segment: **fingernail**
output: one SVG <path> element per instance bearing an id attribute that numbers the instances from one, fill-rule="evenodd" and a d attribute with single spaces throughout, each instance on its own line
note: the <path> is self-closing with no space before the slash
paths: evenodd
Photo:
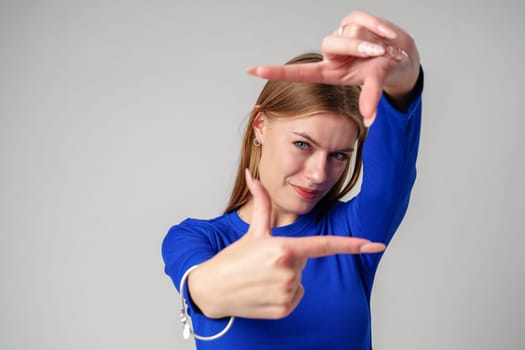
<path id="1" fill-rule="evenodd" d="M 248 73 L 255 76 L 257 75 L 257 67 L 250 67 L 247 69 L 247 73 Z"/>
<path id="2" fill-rule="evenodd" d="M 374 56 L 378 55 L 382 55 L 385 53 L 385 49 L 382 46 L 374 44 L 367 42 L 361 42 L 358 46 L 357 48 L 358 52 L 365 54 Z"/>
<path id="3" fill-rule="evenodd" d="M 360 247 L 360 252 L 365 253 L 377 253 L 385 250 L 386 246 L 384 244 L 380 243 L 366 243 Z"/>
<path id="4" fill-rule="evenodd" d="M 375 113 L 369 118 L 364 118 L 363 122 L 365 126 L 366 127 L 368 128 L 372 125 L 375 120 L 377 112 L 373 112 Z"/>
<path id="5" fill-rule="evenodd" d="M 405 58 L 408 58 L 408 54 L 402 49 L 389 45 L 386 49 L 386 55 L 394 59 L 394 60 L 401 61 Z"/>
<path id="6" fill-rule="evenodd" d="M 395 39 L 397 36 L 397 34 L 392 30 L 381 24 L 377 26 L 377 29 L 386 37 L 390 39 Z"/>
<path id="7" fill-rule="evenodd" d="M 247 181 L 252 182 L 252 178 L 250 170 L 247 168 L 245 168 L 245 174 Z"/>

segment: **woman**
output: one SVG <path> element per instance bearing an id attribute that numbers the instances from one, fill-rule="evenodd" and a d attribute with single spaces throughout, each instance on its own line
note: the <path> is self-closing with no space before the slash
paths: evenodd
<path id="1" fill-rule="evenodd" d="M 423 82 L 418 53 L 413 40 L 404 30 L 385 20 L 363 13 L 355 12 L 344 18 L 339 29 L 323 40 L 322 55 L 302 54 L 285 65 L 250 68 L 249 73 L 271 80 L 264 87 L 251 114 L 244 139 L 238 174 L 229 204 L 224 215 L 210 220 L 188 219 L 170 229 L 163 243 L 162 251 L 167 273 L 182 292 L 191 314 L 197 349 L 371 349 L 370 295 L 374 277 L 381 255 L 405 214 L 414 180 L 421 114 L 421 95 Z M 362 164 L 364 173 L 360 193 L 350 201 L 340 201 L 356 183 Z M 190 327 L 183 308 L 183 324 Z"/>

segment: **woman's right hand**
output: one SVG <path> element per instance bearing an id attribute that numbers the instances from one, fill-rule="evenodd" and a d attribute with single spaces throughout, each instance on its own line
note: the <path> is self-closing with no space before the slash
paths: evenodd
<path id="1" fill-rule="evenodd" d="M 308 258 L 312 258 L 340 254 L 376 253 L 385 250 L 383 243 L 373 243 L 365 239 L 334 236 L 321 236 L 293 238 L 272 236 L 270 221 L 271 215 L 271 201 L 266 191 L 260 182 L 252 178 L 247 170 L 246 180 L 254 200 L 253 215 L 249 229 L 245 235 L 191 272 L 188 281 L 188 287 L 193 301 L 207 317 L 216 318 L 231 316 L 260 319 L 278 319 L 289 315 L 299 303 L 304 293 L 304 289 L 301 283 L 301 275 Z"/>
<path id="2" fill-rule="evenodd" d="M 252 74 L 265 79 L 301 82 L 311 82 L 336 85 L 362 86 L 359 103 L 361 113 L 367 126 L 371 125 L 375 118 L 378 103 L 383 91 L 387 93 L 397 104 L 404 105 L 406 96 L 412 90 L 416 83 L 420 72 L 420 57 L 413 38 L 403 29 L 390 21 L 362 12 L 352 12 L 341 21 L 339 29 L 324 38 L 322 45 L 323 61 L 315 63 L 309 63 L 290 65 L 252 67 L 248 71 Z"/>

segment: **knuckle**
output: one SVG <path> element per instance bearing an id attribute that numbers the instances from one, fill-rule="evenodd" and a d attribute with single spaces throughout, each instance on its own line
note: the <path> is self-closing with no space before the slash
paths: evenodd
<path id="1" fill-rule="evenodd" d="M 280 292 L 277 292 L 275 296 L 274 297 L 274 302 L 281 307 L 285 306 L 290 303 L 291 297 L 291 291 L 287 288 L 281 288 Z"/>
<path id="2" fill-rule="evenodd" d="M 277 307 L 274 313 L 274 316 L 276 319 L 280 319 L 288 316 L 293 310 L 293 309 L 291 304 L 284 304 Z"/>
<path id="3" fill-rule="evenodd" d="M 352 24 L 346 27 L 348 28 L 345 31 L 346 36 L 347 36 L 351 38 L 358 38 L 363 37 L 365 32 L 363 27 L 360 26 L 356 24 Z"/>
<path id="4" fill-rule="evenodd" d="M 271 317 L 275 319 L 280 319 L 289 316 L 298 304 L 304 295 L 304 287 L 300 283 L 287 293 L 283 294 L 283 298 L 282 302 L 278 302 L 275 306 L 272 313 Z"/>
<path id="5" fill-rule="evenodd" d="M 297 275 L 290 271 L 284 274 L 282 280 L 278 284 L 275 293 L 274 297 L 274 301 L 278 304 L 283 305 L 290 304 L 293 300 L 295 295 L 300 287 L 301 279 Z"/>
<path id="6" fill-rule="evenodd" d="M 292 300 L 293 300 L 294 294 L 296 293 L 299 284 L 296 278 L 294 278 L 284 282 L 281 286 L 279 295 L 280 294 L 281 295 L 280 300 L 281 298 L 280 303 L 286 303 Z"/>
<path id="7" fill-rule="evenodd" d="M 415 47 L 415 38 L 411 35 L 407 35 L 407 40 L 410 47 Z"/>
<path id="8" fill-rule="evenodd" d="M 324 38 L 323 39 L 321 43 L 321 51 L 325 52 L 331 48 L 332 38 L 333 37 L 328 36 Z"/>
<path id="9" fill-rule="evenodd" d="M 282 275 L 281 279 L 283 284 L 285 287 L 289 287 L 295 285 L 297 280 L 296 272 L 291 269 L 285 269 L 282 274 Z"/>
<path id="10" fill-rule="evenodd" d="M 274 242 L 275 242 L 273 250 L 274 260 L 277 264 L 280 264 L 289 262 L 291 257 L 292 257 L 292 250 L 283 240 L 275 239 Z"/>
<path id="11" fill-rule="evenodd" d="M 289 297 L 286 302 L 282 303 L 277 309 L 277 311 L 279 318 L 283 318 L 286 317 L 292 313 L 292 312 L 298 304 L 300 300 L 304 294 L 304 290 L 300 284 L 289 296 Z"/>
<path id="12" fill-rule="evenodd" d="M 352 22 L 356 21 L 356 20 L 361 14 L 361 12 L 357 11 L 352 11 L 346 18 L 346 19 L 348 22 Z"/>

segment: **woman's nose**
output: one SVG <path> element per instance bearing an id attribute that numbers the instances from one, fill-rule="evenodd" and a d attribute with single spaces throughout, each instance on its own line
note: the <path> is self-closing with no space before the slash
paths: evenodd
<path id="1" fill-rule="evenodd" d="M 305 173 L 308 180 L 314 183 L 322 183 L 326 181 L 327 175 L 327 169 L 326 171 L 327 161 L 326 156 L 321 154 L 317 154 L 310 157 L 306 165 Z"/>

